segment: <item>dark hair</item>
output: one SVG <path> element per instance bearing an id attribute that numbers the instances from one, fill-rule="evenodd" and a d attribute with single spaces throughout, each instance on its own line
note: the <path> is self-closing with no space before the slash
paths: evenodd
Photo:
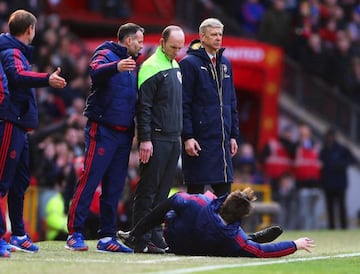
<path id="1" fill-rule="evenodd" d="M 140 32 L 144 33 L 144 28 L 140 27 L 139 25 L 132 23 L 128 23 L 121 25 L 118 30 L 117 35 L 119 41 L 123 43 L 124 39 L 130 36 L 135 35 L 138 31 L 142 31 Z"/>
<path id="2" fill-rule="evenodd" d="M 36 24 L 37 20 L 35 16 L 31 13 L 25 10 L 17 10 L 11 14 L 8 21 L 9 31 L 11 35 L 16 36 L 24 34 L 28 28 L 28 27 L 33 26 Z"/>
<path id="3" fill-rule="evenodd" d="M 170 36 L 171 32 L 174 31 L 182 31 L 182 30 L 179 26 L 171 25 L 169 26 L 167 26 L 162 32 L 162 37 L 164 40 L 166 42 Z"/>
<path id="4" fill-rule="evenodd" d="M 228 196 L 222 205 L 219 212 L 220 216 L 228 223 L 233 223 L 240 220 L 251 212 L 252 208 L 251 202 L 256 200 L 253 190 L 249 186 L 242 191 L 237 190 L 229 194 Z"/>

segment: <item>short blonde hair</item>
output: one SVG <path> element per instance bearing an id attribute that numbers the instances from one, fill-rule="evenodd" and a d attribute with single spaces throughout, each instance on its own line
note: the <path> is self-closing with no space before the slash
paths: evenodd
<path id="1" fill-rule="evenodd" d="M 199 33 L 205 34 L 207 28 L 221 28 L 222 32 L 224 27 L 224 26 L 219 19 L 215 18 L 208 18 L 203 21 L 202 22 L 199 27 Z"/>

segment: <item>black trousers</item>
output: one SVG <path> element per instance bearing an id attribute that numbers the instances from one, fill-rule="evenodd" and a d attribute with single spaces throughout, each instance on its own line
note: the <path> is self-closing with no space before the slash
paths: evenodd
<path id="1" fill-rule="evenodd" d="M 148 163 L 146 164 L 140 164 L 140 178 L 135 193 L 133 212 L 133 226 L 142 218 L 148 214 L 159 204 L 168 198 L 169 192 L 175 178 L 180 151 L 180 139 L 176 141 L 152 140 L 153 146 L 153 154 Z M 162 230 L 160 226 L 157 226 L 142 236 L 142 241 L 139 241 L 139 245 L 144 245 L 151 240 L 156 245 L 160 247 L 164 247 L 162 244 Z"/>
<path id="2" fill-rule="evenodd" d="M 347 212 L 345 202 L 345 190 L 341 190 L 333 191 L 325 190 L 325 196 L 327 209 L 328 219 L 328 228 L 331 229 L 335 229 L 335 206 L 337 205 L 339 216 L 340 221 L 340 225 L 342 229 L 346 229 L 348 227 L 347 216 Z"/>
<path id="3" fill-rule="evenodd" d="M 211 187 L 213 189 L 216 196 L 219 197 L 226 194 L 230 193 L 231 189 L 231 183 L 221 183 L 217 184 L 212 184 Z M 200 194 L 204 193 L 205 185 L 197 184 L 187 184 L 187 192 L 190 194 Z"/>

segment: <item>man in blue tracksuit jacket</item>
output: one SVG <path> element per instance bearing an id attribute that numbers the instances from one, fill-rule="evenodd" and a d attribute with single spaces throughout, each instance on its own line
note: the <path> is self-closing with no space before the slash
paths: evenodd
<path id="1" fill-rule="evenodd" d="M 125 233 L 120 231 L 116 234 L 122 239 L 126 239 L 129 245 L 135 242 L 140 235 L 158 223 L 163 221 L 165 215 L 165 222 L 164 237 L 171 251 L 176 254 L 187 255 L 200 255 L 234 257 L 254 257 L 265 258 L 286 256 L 293 253 L 297 250 L 303 249 L 309 251 L 314 245 L 312 240 L 308 238 L 301 238 L 294 241 L 286 241 L 275 243 L 260 244 L 246 234 L 240 226 L 240 222 L 243 217 L 249 214 L 251 207 L 251 203 L 255 198 L 253 192 L 249 187 L 242 191 L 237 190 L 228 195 L 225 195 L 219 198 L 205 194 L 197 194 L 177 193 L 161 204 L 151 213 L 144 218 L 134 227 L 130 233 Z M 276 234 L 270 241 L 280 234 Z"/>
<path id="2" fill-rule="evenodd" d="M 63 88 L 66 84 L 66 80 L 59 76 L 60 72 L 60 67 L 53 74 L 33 72 L 30 65 L 32 52 L 32 47 L 30 46 L 35 34 L 35 27 L 37 20 L 34 15 L 24 10 L 17 10 L 11 14 L 8 23 L 10 33 L 0 35 L 0 59 L 4 69 L 8 82 L 9 93 L 5 92 L 0 93 L 0 194 L 3 198 L 8 192 L 8 208 L 12 231 L 10 243 L 16 249 L 28 252 L 37 252 L 38 248 L 25 233 L 23 218 L 24 195 L 29 183 L 30 176 L 29 165 L 29 145 L 27 132 L 38 126 L 38 113 L 35 88 L 50 86 L 56 88 Z M 0 217 L 0 238 L 4 235 L 6 231 L 5 221 Z M 3 88 L 6 84 L 5 77 L 3 76 Z M 0 244 L 4 242 L 1 239 Z"/>
<path id="3" fill-rule="evenodd" d="M 133 23 L 121 25 L 118 31 L 118 43 L 112 42 L 105 42 L 96 49 L 90 63 L 90 74 L 92 81 L 92 89 L 87 101 L 84 113 L 88 118 L 88 122 L 85 128 L 85 152 L 84 169 L 79 181 L 76 186 L 68 217 L 68 227 L 69 235 L 65 247 L 71 250 L 83 251 L 88 250 L 88 246 L 84 243 L 82 232 L 84 223 L 88 215 L 91 201 L 96 189 L 101 181 L 102 191 L 100 203 L 101 226 L 99 232 L 99 241 L 96 250 L 104 252 L 131 252 L 132 250 L 118 243 L 114 238 L 116 232 L 117 210 L 118 203 L 121 196 L 128 170 L 128 162 L 134 134 L 134 127 L 135 109 L 137 94 L 137 84 L 135 72 L 136 64 L 135 60 L 143 46 L 143 35 L 144 29 Z"/>

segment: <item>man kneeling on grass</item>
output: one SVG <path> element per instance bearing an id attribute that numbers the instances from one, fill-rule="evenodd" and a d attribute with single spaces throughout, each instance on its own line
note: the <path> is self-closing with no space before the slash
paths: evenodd
<path id="1" fill-rule="evenodd" d="M 252 208 L 252 203 L 256 198 L 251 188 L 247 188 L 242 191 L 238 190 L 218 198 L 212 194 L 189 194 L 180 192 L 175 194 L 159 205 L 149 214 L 139 221 L 130 232 L 117 231 L 117 236 L 130 246 L 134 246 L 141 235 L 149 230 L 156 225 L 160 224 L 165 220 L 164 237 L 168 245 L 171 252 L 181 255 L 200 255 L 234 257 L 257 257 L 265 258 L 286 256 L 300 250 L 305 250 L 311 253 L 311 248 L 315 247 L 314 241 L 306 237 L 300 238 L 294 241 L 284 241 L 276 243 L 267 243 L 274 240 L 282 233 L 282 229 L 276 225 L 269 228 L 248 236 L 240 226 L 241 219 L 249 214 Z"/>

